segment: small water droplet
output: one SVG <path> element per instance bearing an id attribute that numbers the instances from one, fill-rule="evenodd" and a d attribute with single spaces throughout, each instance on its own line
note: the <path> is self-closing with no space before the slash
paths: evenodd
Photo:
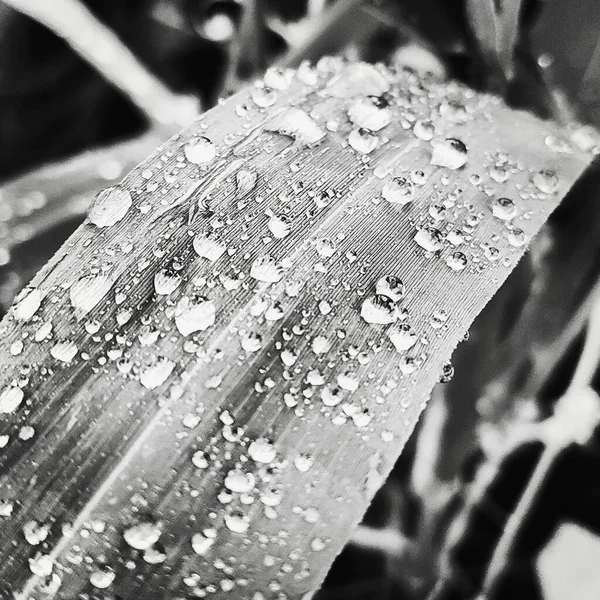
<path id="1" fill-rule="evenodd" d="M 551 194 L 557 190 L 559 183 L 559 179 L 555 171 L 550 169 L 542 169 L 533 175 L 533 183 L 542 193 Z"/>
<path id="2" fill-rule="evenodd" d="M 413 347 L 417 341 L 417 335 L 408 324 L 404 323 L 403 324 L 395 325 L 390 328 L 387 333 L 390 340 L 398 352 L 403 352 Z"/>
<path id="3" fill-rule="evenodd" d="M 213 262 L 217 260 L 224 254 L 227 249 L 226 245 L 214 231 L 204 233 L 200 233 L 195 236 L 193 242 L 193 247 L 198 256 L 199 256 Z"/>
<path id="4" fill-rule="evenodd" d="M 405 287 L 402 281 L 398 277 L 391 275 L 380 278 L 376 284 L 376 294 L 385 296 L 396 302 L 400 302 L 403 298 L 405 294 Z"/>
<path id="5" fill-rule="evenodd" d="M 376 294 L 365 299 L 362 304 L 361 309 L 361 316 L 367 323 L 374 324 L 389 324 L 397 321 L 397 314 L 396 307 L 393 300 L 383 295 Z"/>
<path id="6" fill-rule="evenodd" d="M 44 297 L 43 292 L 37 288 L 26 288 L 18 294 L 13 310 L 14 319 L 21 321 L 28 321 L 33 317 L 39 308 Z"/>
<path id="7" fill-rule="evenodd" d="M 126 543 L 131 547 L 138 550 L 144 550 L 148 549 L 156 543 L 160 537 L 161 533 L 160 527 L 155 522 L 143 522 L 130 527 L 124 531 L 123 536 Z"/>
<path id="8" fill-rule="evenodd" d="M 24 398 L 24 393 L 20 388 L 8 386 L 0 394 L 0 413 L 7 414 L 14 412 L 20 405 Z"/>
<path id="9" fill-rule="evenodd" d="M 255 279 L 261 281 L 274 283 L 280 281 L 283 276 L 283 268 L 279 265 L 277 263 L 274 258 L 268 255 L 264 255 L 255 259 L 250 270 L 250 276 Z"/>
<path id="10" fill-rule="evenodd" d="M 435 134 L 435 128 L 432 122 L 428 120 L 419 120 L 415 122 L 413 130 L 415 136 L 419 139 L 424 141 L 428 141 L 432 140 Z"/>
<path id="11" fill-rule="evenodd" d="M 78 318 L 83 317 L 93 309 L 110 290 L 112 286 L 112 282 L 109 277 L 102 275 L 95 276 L 92 275 L 81 278 L 70 287 L 69 293 L 71 303 L 75 310 Z"/>
<path id="12" fill-rule="evenodd" d="M 276 456 L 276 449 L 272 441 L 265 438 L 258 438 L 251 443 L 248 449 L 248 455 L 256 462 L 267 464 L 273 462 Z"/>
<path id="13" fill-rule="evenodd" d="M 144 369 L 140 374 L 140 382 L 145 388 L 151 390 L 157 388 L 165 382 L 171 374 L 175 366 L 175 363 L 164 357 L 159 357 L 154 363 Z"/>
<path id="14" fill-rule="evenodd" d="M 266 85 L 265 87 L 258 87 L 253 90 L 251 96 L 252 100 L 257 107 L 261 108 L 266 108 L 274 105 L 277 99 L 277 95 L 276 91 Z"/>
<path id="15" fill-rule="evenodd" d="M 517 209 L 515 203 L 510 199 L 501 197 L 493 199 L 491 206 L 493 215 L 497 218 L 503 220 L 510 220 L 514 218 L 517 213 Z"/>

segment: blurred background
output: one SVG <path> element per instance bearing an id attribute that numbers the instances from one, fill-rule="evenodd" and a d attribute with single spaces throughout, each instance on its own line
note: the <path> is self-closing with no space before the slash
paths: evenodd
<path id="1" fill-rule="evenodd" d="M 600 125 L 600 4 L 595 0 L 141 0 L 0 0 L 0 314 L 78 225 L 96 191 L 116 181 L 189 120 L 248 82 L 265 75 L 274 80 L 288 68 L 332 54 L 411 69 L 426 77 L 458 79 L 477 89 L 501 95 L 509 104 L 568 125 L 578 119 L 577 145 L 592 147 L 598 142 L 593 128 Z M 600 312 L 597 299 L 600 270 L 600 167 L 597 160 L 577 183 L 502 289 L 481 315 L 453 357 L 413 438 L 346 549 L 338 558 L 317 600 L 352 599 L 439 600 L 500 599 L 597 600 L 600 596 L 600 446 L 596 374 L 600 349 Z M 563 401 L 570 381 L 585 370 L 593 384 L 579 393 L 576 403 Z M 130 79 L 119 76 L 119 60 L 128 62 Z"/>

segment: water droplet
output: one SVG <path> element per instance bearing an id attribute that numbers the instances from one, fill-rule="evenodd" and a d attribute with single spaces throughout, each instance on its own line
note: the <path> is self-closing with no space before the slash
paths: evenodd
<path id="1" fill-rule="evenodd" d="M 225 516 L 224 520 L 227 527 L 230 531 L 237 533 L 244 533 L 248 530 L 249 526 L 249 518 L 245 515 L 239 512 L 235 512 Z"/>
<path id="2" fill-rule="evenodd" d="M 38 577 L 43 578 L 49 577 L 52 573 L 53 569 L 53 563 L 52 559 L 49 555 L 38 553 L 33 558 L 29 558 L 29 567 L 31 572 Z"/>
<path id="3" fill-rule="evenodd" d="M 441 221 L 445 219 L 447 210 L 445 206 L 440 204 L 434 204 L 429 207 L 428 212 L 432 219 L 436 221 Z"/>
<path id="4" fill-rule="evenodd" d="M 180 275 L 171 268 L 167 267 L 162 269 L 154 275 L 154 288 L 157 295 L 169 295 L 177 289 L 181 283 L 182 280 Z"/>
<path id="5" fill-rule="evenodd" d="M 66 341 L 59 342 L 52 347 L 50 351 L 51 356 L 57 360 L 67 363 L 71 362 L 77 353 L 78 349 L 74 342 L 66 340 Z"/>
<path id="6" fill-rule="evenodd" d="M 554 170 L 548 169 L 543 169 L 533 175 L 533 183 L 542 193 L 551 194 L 557 190 L 559 183 L 559 179 Z"/>
<path id="7" fill-rule="evenodd" d="M 316 336 L 313 340 L 311 346 L 313 352 L 318 355 L 327 353 L 331 347 L 331 344 L 328 339 L 324 336 Z"/>
<path id="8" fill-rule="evenodd" d="M 321 257 L 328 258 L 334 255 L 336 248 L 334 242 L 327 238 L 323 238 L 316 241 L 315 247 L 317 252 Z"/>
<path id="9" fill-rule="evenodd" d="M 307 454 L 299 454 L 294 460 L 294 464 L 297 470 L 301 472 L 308 472 L 311 468 L 314 462 L 313 457 Z"/>
<path id="10" fill-rule="evenodd" d="M 265 84 L 269 87 L 279 90 L 284 90 L 289 87 L 293 78 L 294 72 L 292 69 L 283 69 L 275 66 L 271 66 L 266 71 L 263 78 Z"/>
<path id="11" fill-rule="evenodd" d="M 332 385 L 328 385 L 323 388 L 321 395 L 321 399 L 324 405 L 330 407 L 336 406 L 341 402 L 343 398 L 343 393 L 340 387 L 333 387 Z"/>
<path id="12" fill-rule="evenodd" d="M 256 172 L 246 169 L 240 169 L 236 175 L 236 189 L 238 197 L 246 194 L 253 190 L 256 186 L 258 177 Z"/>
<path id="13" fill-rule="evenodd" d="M 206 454 L 202 451 L 196 451 L 192 456 L 192 463 L 196 468 L 200 469 L 204 469 L 208 468 L 209 464 Z"/>
<path id="14" fill-rule="evenodd" d="M 138 550 L 144 550 L 148 549 L 156 543 L 160 537 L 161 533 L 160 527 L 155 522 L 145 522 L 132 526 L 124 531 L 123 536 L 126 543 L 131 547 Z"/>
<path id="15" fill-rule="evenodd" d="M 369 130 L 364 128 L 359 128 L 351 131 L 349 135 L 348 141 L 351 147 L 358 152 L 365 154 L 369 154 L 377 147 L 379 140 L 375 134 Z"/>
<path id="16" fill-rule="evenodd" d="M 403 352 L 413 347 L 417 341 L 417 335 L 408 324 L 401 324 L 399 325 L 395 325 L 388 330 L 387 334 L 390 340 L 398 352 Z"/>
<path id="17" fill-rule="evenodd" d="M 337 380 L 338 385 L 343 389 L 348 391 L 353 392 L 357 390 L 359 386 L 360 380 L 357 374 L 353 371 L 346 371 L 338 375 Z"/>
<path id="18" fill-rule="evenodd" d="M 176 364 L 164 357 L 159 357 L 153 364 L 145 368 L 140 374 L 140 382 L 147 390 L 152 390 L 163 384 L 171 374 Z"/>
<path id="19" fill-rule="evenodd" d="M 415 136 L 419 139 L 425 141 L 429 141 L 434 138 L 435 132 L 435 128 L 432 122 L 428 120 L 418 120 L 415 124 L 413 130 Z"/>
<path id="20" fill-rule="evenodd" d="M 283 270 L 281 266 L 277 264 L 274 258 L 268 255 L 264 255 L 255 259 L 250 270 L 250 276 L 257 280 L 272 283 L 280 281 L 283 276 Z"/>
<path id="21" fill-rule="evenodd" d="M 269 87 L 256 87 L 252 92 L 251 97 L 256 106 L 260 108 L 266 108 L 274 105 L 277 99 L 277 95 L 276 91 Z"/>
<path id="22" fill-rule="evenodd" d="M 249 332 L 242 336 L 241 345 L 244 350 L 248 352 L 255 352 L 259 351 L 262 347 L 262 337 L 260 334 L 253 332 Z"/>
<path id="23" fill-rule="evenodd" d="M 503 220 L 510 220 L 514 218 L 517 213 L 517 209 L 515 203 L 511 199 L 505 198 L 495 198 L 492 202 L 491 206 L 493 215 L 497 218 Z"/>
<path id="24" fill-rule="evenodd" d="M 84 316 L 94 308 L 110 290 L 112 286 L 112 282 L 109 277 L 102 275 L 95 276 L 92 275 L 81 278 L 70 287 L 70 301 L 76 312 L 79 319 Z"/>
<path id="25" fill-rule="evenodd" d="M 204 136 L 200 136 L 191 140 L 190 142 L 185 145 L 184 152 L 186 159 L 191 163 L 201 165 L 211 162 L 216 156 L 216 146 L 210 139 Z"/>
<path id="26" fill-rule="evenodd" d="M 402 281 L 396 276 L 391 275 L 382 277 L 376 282 L 376 294 L 385 296 L 389 298 L 394 302 L 398 302 L 402 300 L 405 294 L 405 287 Z"/>
<path id="27" fill-rule="evenodd" d="M 44 297 L 43 292 L 37 288 L 26 288 L 20 292 L 16 299 L 16 302 L 13 308 L 13 314 L 15 319 L 21 321 L 27 321 L 33 317 L 39 308 Z"/>
<path id="28" fill-rule="evenodd" d="M 279 216 L 272 214 L 269 219 L 268 226 L 269 229 L 275 238 L 282 239 L 286 237 L 290 232 L 292 223 L 290 218 L 285 215 Z"/>
<path id="29" fill-rule="evenodd" d="M 244 471 L 240 468 L 238 468 L 229 471 L 225 477 L 224 484 L 226 488 L 235 493 L 248 493 L 254 488 L 256 481 L 253 474 Z"/>
<path id="30" fill-rule="evenodd" d="M 106 589 L 111 585 L 115 578 L 115 574 L 113 570 L 108 567 L 104 567 L 99 569 L 94 570 L 91 574 L 89 580 L 92 586 L 96 587 L 98 589 Z"/>
<path id="31" fill-rule="evenodd" d="M 442 234 L 439 230 L 432 227 L 425 227 L 417 232 L 413 240 L 427 252 L 436 252 L 442 249 L 443 245 L 443 238 Z"/>
<path id="32" fill-rule="evenodd" d="M 454 367 L 450 362 L 446 362 L 442 368 L 442 372 L 439 379 L 439 383 L 447 383 L 451 380 L 454 375 Z"/>
<path id="33" fill-rule="evenodd" d="M 183 296 L 177 303 L 175 314 L 175 323 L 179 332 L 185 337 L 197 331 L 204 331 L 214 324 L 216 313 L 215 305 L 212 301 L 201 295 L 195 295 L 191 297 Z"/>
<path id="34" fill-rule="evenodd" d="M 446 264 L 454 271 L 460 271 L 464 269 L 467 265 L 468 261 L 466 255 L 459 251 L 457 251 L 448 256 L 446 260 Z"/>
<path id="35" fill-rule="evenodd" d="M 100 228 L 113 226 L 124 218 L 132 204 L 132 198 L 130 192 L 120 187 L 109 187 L 98 194 L 93 203 L 89 211 L 88 215 L 90 222 Z"/>
<path id="36" fill-rule="evenodd" d="M 393 300 L 386 296 L 377 294 L 364 299 L 361 308 L 361 316 L 367 323 L 374 324 L 389 324 L 397 321 L 397 314 L 396 307 Z"/>
<path id="37" fill-rule="evenodd" d="M 430 162 L 434 165 L 448 168 L 454 170 L 461 168 L 467 163 L 467 148 L 463 142 L 455 138 L 446 138 L 445 140 L 432 142 L 433 150 Z"/>
<path id="38" fill-rule="evenodd" d="M 373 131 L 378 131 L 385 127 L 391 122 L 392 114 L 387 99 L 383 96 L 368 96 L 365 98 L 359 98 L 351 105 L 348 111 L 348 116 L 351 121 L 360 128 L 364 128 Z"/>
<path id="39" fill-rule="evenodd" d="M 304 111 L 295 107 L 291 107 L 271 119 L 266 126 L 267 131 L 271 131 L 293 138 L 298 144 L 309 147 L 313 147 L 322 142 L 326 135 L 326 131 L 310 116 Z"/>
<path id="40" fill-rule="evenodd" d="M 521 247 L 527 243 L 527 237 L 525 233 L 522 229 L 516 227 L 509 230 L 507 236 L 508 242 L 514 247 Z"/>
<path id="41" fill-rule="evenodd" d="M 0 394 L 0 413 L 8 414 L 14 412 L 20 405 L 24 398 L 24 393 L 19 387 L 9 387 L 11 386 L 5 388 Z"/>
<path id="42" fill-rule="evenodd" d="M 195 236 L 193 243 L 193 247 L 198 256 L 205 258 L 213 262 L 219 259 L 223 255 L 227 248 L 225 244 L 214 231 L 202 234 L 202 233 Z"/>
<path id="43" fill-rule="evenodd" d="M 192 536 L 191 544 L 194 551 L 197 555 L 203 556 L 207 554 L 208 550 L 212 547 L 215 542 L 216 537 L 216 533 L 213 529 L 208 529 L 203 533 L 197 533 Z M 206 535 L 207 532 L 210 535 Z"/>
<path id="44" fill-rule="evenodd" d="M 248 451 L 248 455 L 256 462 L 267 464 L 273 462 L 276 456 L 276 450 L 273 442 L 265 438 L 258 438 L 250 444 Z"/>
<path id="45" fill-rule="evenodd" d="M 414 188 L 412 183 L 403 177 L 395 177 L 387 182 L 382 189 L 382 197 L 391 204 L 396 204 L 405 205 L 412 201 L 414 194 Z"/>

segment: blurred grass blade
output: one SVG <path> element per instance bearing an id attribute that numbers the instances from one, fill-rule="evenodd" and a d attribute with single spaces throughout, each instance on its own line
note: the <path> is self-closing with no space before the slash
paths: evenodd
<path id="1" fill-rule="evenodd" d="M 592 157 L 585 152 L 557 153 L 544 142 L 548 135 L 562 136 L 558 128 L 459 85 L 420 79 L 414 74 L 331 58 L 276 80 L 277 89 L 253 85 L 211 110 L 94 201 L 88 218 L 22 294 L 1 325 L 0 364 L 0 486 L 1 493 L 0 590 L 21 600 L 55 594 L 70 599 L 104 590 L 113 597 L 156 599 L 196 596 L 262 598 L 281 593 L 295 598 L 316 590 L 404 446 L 449 355 L 524 252 L 527 244 Z M 501 152 L 515 162 L 509 179 L 491 178 L 489 152 Z M 505 220 L 507 206 L 497 198 L 513 198 L 518 215 Z"/>

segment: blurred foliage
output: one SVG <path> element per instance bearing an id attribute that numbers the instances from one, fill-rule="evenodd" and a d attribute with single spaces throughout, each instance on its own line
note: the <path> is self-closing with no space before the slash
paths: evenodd
<path id="1" fill-rule="evenodd" d="M 436 390 L 429 411 L 363 521 L 376 532 L 394 528 L 406 543 L 397 555 L 351 543 L 337 560 L 317 600 L 352 599 L 466 600 L 478 597 L 493 551 L 539 460 L 545 442 L 534 436 L 513 444 L 511 432 L 547 418 L 571 378 L 582 347 L 586 319 L 595 298 L 600 264 L 600 219 L 594 203 L 600 191 L 600 169 L 597 163 L 570 193 L 528 255 L 474 325 L 470 340 L 462 344 L 454 355 L 455 379 Z M 242 79 L 258 75 L 265 66 L 281 60 L 288 64 L 334 51 L 371 61 L 386 60 L 407 64 L 398 49 L 418 47 L 416 70 L 431 64 L 474 87 L 499 93 L 510 103 L 566 122 L 576 117 L 594 125 L 600 124 L 600 6 L 596 0 L 383 0 L 316 2 L 312 0 L 255 0 L 253 18 L 244 20 L 242 0 L 86 0 L 85 4 L 171 89 L 197 95 L 207 107 Z M 0 2 L 0 178 L 4 179 L 95 146 L 135 136 L 148 127 L 138 111 L 54 35 Z M 561 522 L 573 521 L 600 533 L 597 507 L 600 501 L 600 436 L 597 432 L 586 444 L 568 446 L 558 456 L 536 498 L 535 508 L 521 526 L 514 552 L 488 598 L 542 598 L 534 561 Z M 4 287 L 12 276 L 15 290 L 33 275 L 79 222 L 75 220 L 16 248 L 10 272 L 2 274 Z M 227 22 L 232 26 L 233 37 L 227 37 Z"/>

